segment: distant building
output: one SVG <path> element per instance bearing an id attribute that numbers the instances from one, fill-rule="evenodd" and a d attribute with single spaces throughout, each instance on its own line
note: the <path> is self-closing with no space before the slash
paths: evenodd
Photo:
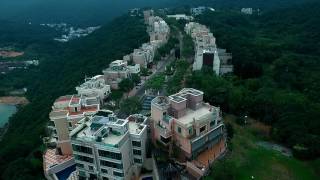
<path id="1" fill-rule="evenodd" d="M 253 14 L 253 9 L 251 8 L 242 8 L 241 11 L 241 13 L 251 15 Z"/>
<path id="2" fill-rule="evenodd" d="M 195 45 L 195 58 L 193 66 L 193 70 L 200 70 L 205 67 L 212 69 L 215 74 L 220 75 L 234 71 L 233 70 L 233 66 L 231 61 L 232 57 L 231 53 L 226 53 L 226 50 L 222 49 L 218 49 L 216 43 L 216 39 L 207 27 L 198 23 L 192 22 L 185 25 L 185 32 L 192 37 Z"/>
<path id="3" fill-rule="evenodd" d="M 177 20 L 183 20 L 192 21 L 194 18 L 192 16 L 188 16 L 184 14 L 177 14 L 175 15 L 167 15 L 168 18 L 175 18 Z"/>
<path id="4" fill-rule="evenodd" d="M 106 115 L 99 115 L 99 113 L 84 123 L 78 128 L 71 132 L 72 146 L 77 168 L 79 172 L 79 179 L 124 179 L 128 180 L 134 177 L 134 176 L 139 177 L 142 165 L 144 163 L 146 156 L 146 146 L 147 134 L 146 117 L 141 115 L 132 115 L 125 119 L 119 119 L 112 114 Z"/>
<path id="5" fill-rule="evenodd" d="M 147 23 L 149 18 L 152 16 L 154 16 L 154 11 L 152 10 L 145 10 L 147 11 L 143 11 L 144 16 L 144 20 L 146 24 Z"/>
<path id="6" fill-rule="evenodd" d="M 203 13 L 207 8 L 203 6 L 202 6 L 195 8 L 191 8 L 191 14 L 194 15 L 199 15 Z"/>
<path id="7" fill-rule="evenodd" d="M 170 29 L 166 22 L 160 17 L 156 16 L 150 16 L 148 20 L 149 29 L 150 41 L 160 41 L 161 44 L 165 44 L 169 38 Z"/>
<path id="8" fill-rule="evenodd" d="M 224 126 L 221 116 L 220 108 L 212 106 L 209 104 L 203 102 L 203 92 L 195 89 L 185 88 L 178 93 L 170 96 L 169 97 L 159 96 L 153 99 L 151 105 L 151 116 L 153 125 L 152 132 L 153 140 L 161 143 L 171 149 L 174 147 L 179 149 L 181 153 L 185 158 L 186 163 L 190 165 L 188 171 L 197 172 L 195 173 L 197 177 L 204 175 L 205 169 L 209 169 L 209 164 L 212 162 L 225 152 L 226 148 L 226 140 Z M 191 165 L 195 163 L 195 160 L 197 165 Z M 204 167 L 199 167 L 200 165 Z"/>

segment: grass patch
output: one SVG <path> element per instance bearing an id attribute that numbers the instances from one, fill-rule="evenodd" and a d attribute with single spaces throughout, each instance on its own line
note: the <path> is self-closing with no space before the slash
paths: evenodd
<path id="1" fill-rule="evenodd" d="M 291 157 L 287 157 L 276 151 L 265 149 L 257 145 L 256 142 L 266 138 L 261 138 L 261 136 L 257 136 L 252 129 L 254 125 L 243 127 L 236 124 L 233 116 L 226 116 L 225 121 L 231 123 L 234 129 L 234 137 L 229 144 L 232 150 L 229 153 L 224 160 L 215 163 L 211 172 L 205 179 L 226 179 L 226 177 L 229 179 L 251 179 L 252 176 L 255 179 L 269 180 L 270 179 L 287 180 L 295 179 L 300 180 L 315 179 L 319 179 L 319 174 L 315 174 L 318 172 L 320 161 L 318 160 L 307 162 L 301 161 Z M 222 169 L 226 169 L 224 173 L 216 172 Z"/>

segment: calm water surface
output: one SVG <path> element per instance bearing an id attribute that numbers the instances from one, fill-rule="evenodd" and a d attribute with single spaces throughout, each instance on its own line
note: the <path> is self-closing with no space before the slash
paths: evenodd
<path id="1" fill-rule="evenodd" d="M 0 127 L 3 127 L 4 126 L 6 122 L 8 122 L 9 117 L 15 113 L 17 109 L 14 105 L 0 104 Z"/>

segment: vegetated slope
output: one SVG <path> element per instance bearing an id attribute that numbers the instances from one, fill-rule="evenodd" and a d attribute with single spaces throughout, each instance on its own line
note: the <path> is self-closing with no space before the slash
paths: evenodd
<path id="1" fill-rule="evenodd" d="M 102 69 L 107 66 L 113 60 L 117 59 L 130 52 L 148 40 L 148 36 L 142 19 L 125 15 L 114 20 L 94 33 L 85 38 L 73 41 L 63 46 L 63 49 L 57 47 L 57 54 L 47 54 L 46 58 L 39 67 L 39 70 L 35 70 L 31 73 L 25 73 L 25 80 L 29 83 L 28 90 L 28 97 L 31 103 L 22 108 L 10 120 L 10 125 L 8 130 L 0 144 L 0 171 L 3 179 L 37 179 L 42 178 L 42 156 L 40 147 L 42 143 L 41 137 L 45 134 L 45 126 L 48 120 L 48 114 L 50 111 L 53 101 L 59 96 L 67 94 L 74 93 L 74 87 L 80 83 L 86 75 L 90 76 L 102 73 Z"/>
<path id="2" fill-rule="evenodd" d="M 209 102 L 221 106 L 225 111 L 239 115 L 248 114 L 253 117 L 273 126 L 272 133 L 273 138 L 294 149 L 294 154 L 301 158 L 314 158 L 320 156 L 320 113 L 319 96 L 320 80 L 319 35 L 320 3 L 312 3 L 286 9 L 282 9 L 259 16 L 249 16 L 234 12 L 226 11 L 209 13 L 199 17 L 199 22 L 208 25 L 217 39 L 217 43 L 219 47 L 227 48 L 229 52 L 233 52 L 233 60 L 235 67 L 235 76 L 223 78 L 214 77 L 209 74 L 197 72 L 188 79 L 189 85 L 204 90 L 206 98 Z"/>

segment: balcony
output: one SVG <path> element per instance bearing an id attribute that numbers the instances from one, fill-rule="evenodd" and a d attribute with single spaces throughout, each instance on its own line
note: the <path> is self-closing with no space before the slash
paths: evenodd
<path id="1" fill-rule="evenodd" d="M 160 135 L 164 137 L 164 138 L 168 138 L 172 136 L 172 134 L 171 130 L 167 129 L 168 128 L 163 127 L 159 124 L 156 124 L 156 128 L 158 129 Z"/>

